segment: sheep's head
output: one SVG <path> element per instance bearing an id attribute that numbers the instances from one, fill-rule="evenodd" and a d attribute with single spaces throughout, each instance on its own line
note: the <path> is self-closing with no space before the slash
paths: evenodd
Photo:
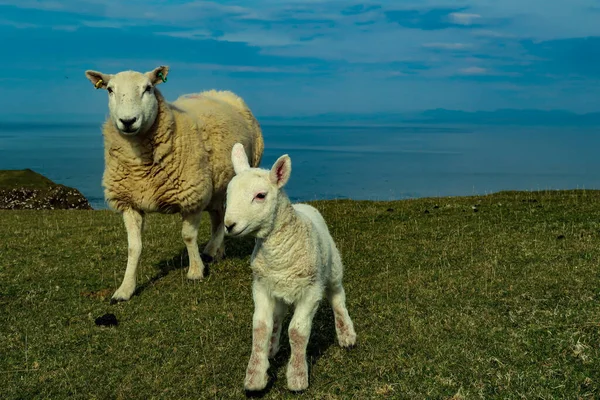
<path id="1" fill-rule="evenodd" d="M 232 149 L 231 157 L 236 174 L 228 184 L 226 206 L 225 221 L 226 233 L 230 236 L 239 236 L 252 235 L 256 237 L 265 237 L 272 229 L 278 206 L 278 198 L 283 187 L 289 179 L 291 172 L 291 159 L 287 154 L 282 156 L 275 162 L 270 170 L 250 167 L 247 155 L 242 144 L 236 143 Z"/>
<path id="2" fill-rule="evenodd" d="M 162 83 L 166 78 L 169 70 L 168 66 L 160 66 L 153 70 L 145 73 L 134 71 L 125 71 L 114 74 L 107 74 L 90 70 L 86 71 L 86 76 L 97 89 L 106 89 L 108 93 L 110 117 L 117 128 L 123 135 L 134 135 L 146 131 L 153 125 L 158 113 L 158 101 L 154 92 L 155 85 Z"/>

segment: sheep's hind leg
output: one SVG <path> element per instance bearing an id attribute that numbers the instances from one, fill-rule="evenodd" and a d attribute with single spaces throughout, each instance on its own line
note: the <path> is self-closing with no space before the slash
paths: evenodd
<path id="1" fill-rule="evenodd" d="M 273 358 L 277 353 L 279 349 L 280 345 L 280 337 L 282 329 L 283 319 L 285 318 L 286 312 L 288 308 L 286 304 L 281 300 L 277 300 L 275 306 L 273 317 L 273 329 L 270 341 L 269 354 L 269 358 Z"/>
<path id="2" fill-rule="evenodd" d="M 130 299 L 136 288 L 136 272 L 140 259 L 142 248 L 142 232 L 144 224 L 144 217 L 142 213 L 132 209 L 127 209 L 122 215 L 128 238 L 128 254 L 127 265 L 122 283 L 112 296 L 111 302 L 126 301 Z"/>
<path id="3" fill-rule="evenodd" d="M 204 278 L 204 265 L 200 256 L 197 240 L 198 231 L 201 217 L 201 211 L 183 215 L 182 233 L 182 237 L 187 249 L 189 260 L 189 267 L 186 278 L 194 280 Z"/>
<path id="4" fill-rule="evenodd" d="M 223 207 L 216 208 L 218 209 L 208 211 L 211 219 L 211 238 L 204 249 L 202 255 L 209 261 L 218 260 L 224 256 L 224 236 L 225 232 L 224 227 L 224 211 Z"/>
<path id="5" fill-rule="evenodd" d="M 353 323 L 349 315 L 345 302 L 345 292 L 341 282 L 339 281 L 331 283 L 327 294 L 333 310 L 335 321 L 335 327 L 339 345 L 346 348 L 354 346 L 356 343 L 356 334 Z"/>

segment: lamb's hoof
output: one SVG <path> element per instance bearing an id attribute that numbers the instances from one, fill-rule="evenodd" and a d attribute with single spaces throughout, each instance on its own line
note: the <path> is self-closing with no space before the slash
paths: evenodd
<path id="1" fill-rule="evenodd" d="M 246 392 L 258 392 L 262 391 L 267 387 L 268 381 L 268 374 L 265 372 L 261 374 L 255 371 L 249 371 L 246 375 L 244 386 Z"/>
<path id="2" fill-rule="evenodd" d="M 338 337 L 338 340 L 339 344 L 342 348 L 351 349 L 355 347 L 356 345 L 356 335 L 357 334 L 353 333 L 352 334 L 348 334 L 343 336 Z"/>
<path id="3" fill-rule="evenodd" d="M 287 385 L 289 390 L 293 392 L 298 393 L 305 391 L 309 387 L 308 377 L 308 373 L 302 373 L 300 374 L 295 374 L 288 376 Z"/>
<path id="4" fill-rule="evenodd" d="M 193 280 L 199 280 L 205 277 L 204 276 L 203 270 L 197 267 L 193 268 L 194 267 L 190 267 L 188 270 L 187 275 L 186 275 L 188 279 Z"/>

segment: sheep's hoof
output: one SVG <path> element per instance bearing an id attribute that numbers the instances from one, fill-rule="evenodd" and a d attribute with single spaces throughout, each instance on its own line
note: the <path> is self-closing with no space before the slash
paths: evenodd
<path id="1" fill-rule="evenodd" d="M 192 268 L 194 267 L 190 267 L 188 270 L 187 274 L 187 278 L 191 280 L 199 280 L 203 278 L 204 276 L 202 269 L 201 269 L 198 267 Z"/>
<path id="2" fill-rule="evenodd" d="M 215 262 L 221 260 L 225 257 L 225 251 L 224 247 L 220 247 L 215 251 L 211 251 L 208 246 L 202 251 L 201 256 L 202 260 L 206 263 L 210 263 Z"/>
<path id="3" fill-rule="evenodd" d="M 115 304 L 119 302 L 121 302 L 128 301 L 131 297 L 134 291 L 135 290 L 125 290 L 121 288 L 119 288 L 113 295 L 110 301 L 110 304 Z"/>

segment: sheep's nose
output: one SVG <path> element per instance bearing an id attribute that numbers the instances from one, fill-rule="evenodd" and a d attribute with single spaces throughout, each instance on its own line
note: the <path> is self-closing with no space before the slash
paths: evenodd
<path id="1" fill-rule="evenodd" d="M 120 122 L 125 126 L 128 127 L 132 125 L 132 124 L 136 122 L 137 118 L 138 117 L 132 117 L 134 118 L 130 118 L 126 119 L 120 118 Z"/>
<path id="2" fill-rule="evenodd" d="M 227 232 L 231 232 L 235 226 L 236 224 L 237 223 L 233 223 L 229 225 L 227 225 L 225 226 L 227 231 Z"/>

